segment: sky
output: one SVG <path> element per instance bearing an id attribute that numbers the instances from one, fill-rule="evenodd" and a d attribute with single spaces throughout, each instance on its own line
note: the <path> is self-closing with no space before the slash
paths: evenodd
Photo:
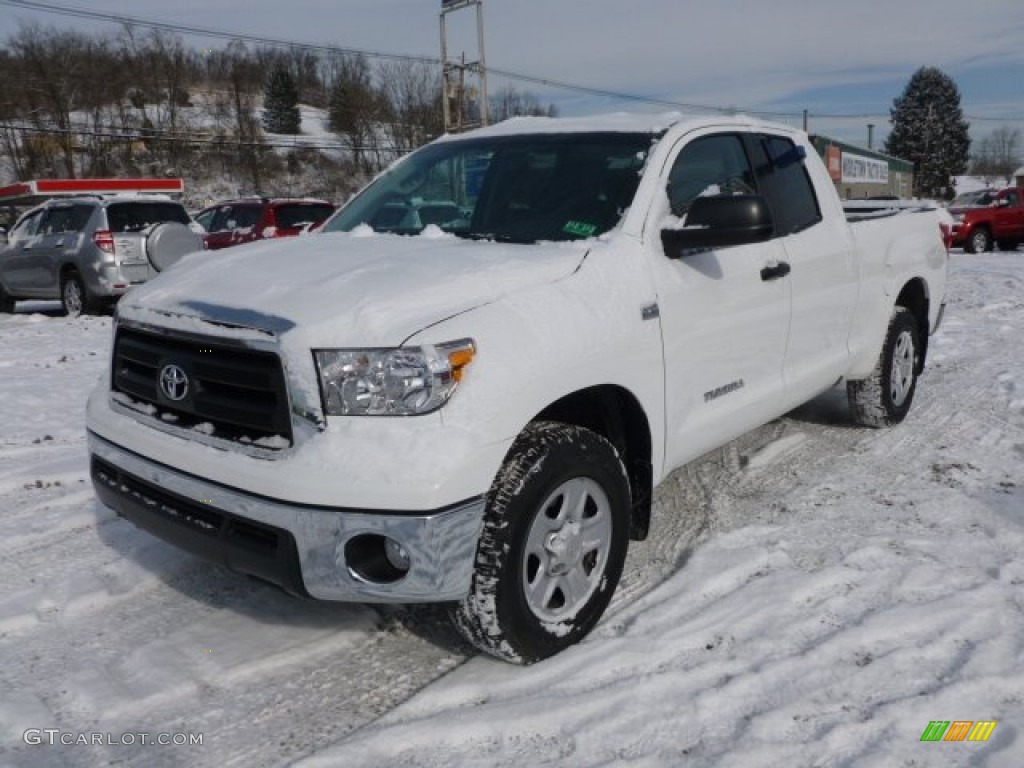
<path id="1" fill-rule="evenodd" d="M 874 123 L 877 143 L 885 139 L 889 108 L 920 66 L 937 66 L 956 80 L 975 140 L 1000 127 L 1024 128 L 1024 97 L 1019 74 L 1024 66 L 1024 4 L 1017 0 L 985 0 L 974 8 L 959 0 L 728 0 L 682 3 L 672 0 L 484 0 L 485 63 L 493 69 L 683 105 L 698 105 L 767 113 L 775 119 L 799 125 L 808 109 L 810 131 L 865 145 L 868 123 Z M 244 0 L 182 0 L 171 5 L 161 0 L 44 0 L 41 4 L 247 34 L 372 51 L 439 57 L 439 0 L 290 0 L 286 3 L 257 4 Z M 669 107 L 509 79 L 492 73 L 487 86 L 492 92 L 506 85 L 529 89 L 565 116 L 615 111 L 662 111 Z M 23 21 L 113 31 L 117 27 L 0 1 L 0 40 L 6 40 Z M 463 10 L 449 15 L 449 50 L 452 58 L 464 51 L 470 61 L 477 57 L 474 11 Z M 223 38 L 186 37 L 197 48 L 224 46 Z"/>

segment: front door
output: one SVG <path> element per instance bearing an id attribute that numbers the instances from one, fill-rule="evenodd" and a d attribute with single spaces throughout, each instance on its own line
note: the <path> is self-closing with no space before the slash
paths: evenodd
<path id="1" fill-rule="evenodd" d="M 786 256 L 779 240 L 685 254 L 682 258 L 669 258 L 662 250 L 659 231 L 666 226 L 683 226 L 689 205 L 695 197 L 759 192 L 745 146 L 738 133 L 711 133 L 684 140 L 666 176 L 666 194 L 661 214 L 656 206 L 645 237 L 658 296 L 665 359 L 666 467 L 667 471 L 775 416 L 782 386 L 782 372 L 790 315 L 790 284 L 773 270 Z"/>
<path id="2" fill-rule="evenodd" d="M 20 220 L 9 234 L 8 244 L 0 250 L 0 278 L 12 295 L 21 296 L 29 283 L 33 262 L 37 258 L 36 249 L 40 239 L 37 233 L 45 208 L 30 213 Z"/>
<path id="3" fill-rule="evenodd" d="M 994 210 L 994 235 L 998 241 L 1014 243 L 1024 240 L 1024 203 L 1018 190 L 1014 189 L 1005 191 L 1000 197 L 999 205 Z"/>

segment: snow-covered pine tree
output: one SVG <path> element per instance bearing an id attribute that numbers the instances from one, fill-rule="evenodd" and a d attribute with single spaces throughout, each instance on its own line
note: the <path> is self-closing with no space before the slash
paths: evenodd
<path id="1" fill-rule="evenodd" d="M 300 133 L 301 120 L 298 105 L 298 90 L 294 79 L 287 69 L 282 66 L 275 66 L 266 82 L 264 90 L 264 107 L 262 115 L 263 128 L 270 133 L 295 135 Z"/>
<path id="2" fill-rule="evenodd" d="M 922 67 L 913 74 L 901 96 L 895 99 L 890 114 L 892 129 L 884 146 L 887 153 L 914 163 L 914 193 L 918 196 L 933 198 L 950 197 L 953 188 L 951 177 L 965 172 L 969 159 L 970 139 L 968 133 L 968 123 L 964 120 L 960 104 L 960 92 L 954 81 L 940 70 L 933 67 Z"/>

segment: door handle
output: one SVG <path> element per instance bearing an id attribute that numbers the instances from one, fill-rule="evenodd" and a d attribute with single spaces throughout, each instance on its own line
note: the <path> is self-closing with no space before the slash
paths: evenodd
<path id="1" fill-rule="evenodd" d="M 790 265 L 785 262 L 779 262 L 777 265 L 763 267 L 760 273 L 762 281 L 768 281 L 778 279 L 784 277 L 790 273 L 791 269 Z"/>

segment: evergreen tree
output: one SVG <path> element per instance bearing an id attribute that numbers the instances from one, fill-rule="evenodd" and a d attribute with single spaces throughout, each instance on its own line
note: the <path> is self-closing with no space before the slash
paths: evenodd
<path id="1" fill-rule="evenodd" d="M 271 133 L 295 135 L 300 133 L 301 120 L 298 106 L 298 90 L 294 79 L 287 69 L 282 66 L 275 66 L 266 82 L 264 92 L 264 107 L 262 117 L 263 126 L 266 131 Z"/>
<path id="2" fill-rule="evenodd" d="M 969 158 L 970 140 L 968 134 L 968 123 L 964 120 L 960 104 L 960 93 L 954 81 L 940 70 L 932 67 L 923 67 L 914 73 L 901 96 L 895 99 L 890 113 L 892 129 L 884 147 L 887 153 L 914 163 L 914 194 L 925 197 L 948 197 L 953 187 L 951 177 L 965 172 Z"/>

